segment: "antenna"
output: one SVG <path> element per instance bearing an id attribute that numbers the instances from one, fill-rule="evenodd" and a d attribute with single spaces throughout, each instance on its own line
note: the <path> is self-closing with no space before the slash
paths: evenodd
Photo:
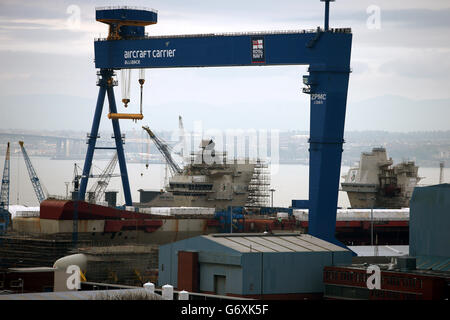
<path id="1" fill-rule="evenodd" d="M 325 11 L 324 26 L 324 30 L 327 31 L 329 30 L 329 4 L 330 2 L 334 2 L 336 0 L 321 0 L 321 2 L 325 2 Z"/>

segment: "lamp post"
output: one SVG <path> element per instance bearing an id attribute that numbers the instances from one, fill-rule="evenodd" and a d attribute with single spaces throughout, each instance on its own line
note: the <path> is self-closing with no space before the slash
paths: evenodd
<path id="1" fill-rule="evenodd" d="M 371 214 L 371 246 L 373 246 L 374 245 L 373 240 L 373 214 L 374 200 L 376 199 L 372 198 L 371 201 L 372 199 Z"/>
<path id="2" fill-rule="evenodd" d="M 231 206 L 230 209 L 231 209 L 230 212 L 230 233 L 234 232 L 233 231 L 232 225 L 233 221 L 232 217 L 233 215 L 233 206 Z"/>
<path id="3" fill-rule="evenodd" d="M 273 189 L 268 190 L 271 192 L 271 206 L 273 209 L 273 195 L 276 190 L 272 188 Z"/>
<path id="4" fill-rule="evenodd" d="M 375 245 L 374 244 L 373 239 L 373 211 L 376 198 L 374 197 L 372 198 L 358 199 L 362 201 L 369 200 L 371 201 L 371 216 L 370 220 L 371 226 L 371 246 Z"/>
<path id="5" fill-rule="evenodd" d="M 66 199 L 69 199 L 69 196 L 68 187 L 70 183 L 71 182 L 64 182 L 66 187 Z"/>
<path id="6" fill-rule="evenodd" d="M 20 281 L 21 292 L 23 295 L 24 287 L 24 280 L 21 278 L 19 278 L 18 281 Z"/>

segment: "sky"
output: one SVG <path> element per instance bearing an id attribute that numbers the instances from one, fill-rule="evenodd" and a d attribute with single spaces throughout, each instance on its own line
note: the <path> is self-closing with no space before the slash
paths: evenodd
<path id="1" fill-rule="evenodd" d="M 98 1 L 0 0 L 0 127 L 5 128 L 61 130 L 90 130 L 97 94 L 93 39 L 107 35 L 107 26 L 95 21 L 95 7 L 117 5 L 141 6 L 158 10 L 158 24 L 145 28 L 151 35 L 159 35 L 251 31 L 309 29 L 323 26 L 324 4 L 318 0 L 242 1 L 183 0 L 147 1 Z M 346 126 L 346 130 L 384 130 L 391 131 L 450 130 L 450 95 L 450 4 L 449 0 L 411 1 L 368 0 L 338 0 L 331 3 L 330 27 L 352 27 L 353 40 Z M 307 66 L 162 69 L 147 70 L 144 91 L 144 122 L 121 121 L 123 130 L 139 130 L 142 123 L 156 129 L 175 129 L 178 125 L 178 115 L 182 115 L 187 129 L 193 129 L 195 121 L 201 121 L 204 128 L 224 130 L 230 128 L 244 128 L 294 130 L 309 130 L 309 96 L 301 93 L 302 75 L 307 74 Z M 128 112 L 138 112 L 138 81 L 132 88 L 132 100 Z M 100 130 L 109 130 L 105 109 Z M 120 88 L 116 88 L 116 98 L 120 98 Z M 119 112 L 127 112 L 120 107 Z"/>

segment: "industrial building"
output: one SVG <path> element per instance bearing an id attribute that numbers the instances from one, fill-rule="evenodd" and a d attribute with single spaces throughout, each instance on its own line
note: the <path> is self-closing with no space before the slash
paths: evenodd
<path id="1" fill-rule="evenodd" d="M 367 265 L 362 264 L 343 267 L 324 267 L 324 278 L 325 288 L 324 299 L 347 299 L 366 300 L 438 300 L 448 298 L 448 284 L 450 280 L 450 276 L 442 273 L 425 270 L 420 270 L 413 268 L 400 268 L 399 266 L 379 265 L 381 270 L 381 289 L 368 290 L 366 283 L 370 274 L 366 273 Z M 406 260 L 405 257 L 397 258 L 397 264 L 401 259 Z"/>
<path id="2" fill-rule="evenodd" d="M 417 267 L 420 269 L 428 269 L 446 271 L 450 273 L 450 184 L 440 184 L 435 186 L 419 187 L 415 188 L 410 204 L 411 208 L 410 219 L 410 255 L 417 257 Z"/>
<path id="3" fill-rule="evenodd" d="M 352 259 L 351 251 L 309 235 L 296 233 L 264 234 L 215 234 L 199 236 L 160 246 L 159 257 L 159 285 L 171 284 L 180 290 L 261 299 L 308 299 L 321 298 L 323 291 L 322 273 L 324 266 L 331 265 L 350 264 Z"/>
<path id="4" fill-rule="evenodd" d="M 54 268 L 48 267 L 30 267 L 28 268 L 18 268 L 0 269 L 0 296 L 15 293 L 45 292 L 49 292 L 53 291 L 54 285 Z"/>
<path id="5" fill-rule="evenodd" d="M 416 187 L 410 202 L 410 237 L 409 256 L 401 256 L 394 259 L 389 264 L 379 264 L 381 276 L 381 284 L 380 289 L 368 290 L 366 282 L 370 275 L 366 272 L 368 264 L 351 265 L 344 267 L 328 266 L 324 268 L 323 278 L 325 286 L 324 297 L 330 299 L 357 299 L 380 300 L 437 300 L 448 299 L 450 295 L 450 246 L 450 236 L 448 232 L 450 228 L 450 183 L 424 187 Z"/>

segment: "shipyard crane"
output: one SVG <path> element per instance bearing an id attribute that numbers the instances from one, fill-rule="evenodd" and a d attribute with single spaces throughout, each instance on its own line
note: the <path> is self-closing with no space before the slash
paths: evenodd
<path id="1" fill-rule="evenodd" d="M 9 224 L 10 219 L 9 206 L 10 181 L 10 144 L 8 141 L 7 147 L 4 166 L 1 186 L 0 193 L 0 232 L 1 232 L 7 229 Z"/>
<path id="2" fill-rule="evenodd" d="M 79 188 L 81 176 L 78 172 L 78 167 L 76 163 L 74 163 L 73 179 L 72 181 L 73 187 L 73 191 L 77 193 L 79 192 Z"/>
<path id="3" fill-rule="evenodd" d="M 116 71 L 127 69 L 221 67 L 267 66 L 308 65 L 308 74 L 303 76 L 303 93 L 310 94 L 309 181 L 309 199 L 303 202 L 309 209 L 309 221 L 308 234 L 344 246 L 335 237 L 337 204 L 340 178 L 340 172 L 344 138 L 344 130 L 351 57 L 352 33 L 350 28 L 330 28 L 329 23 L 330 2 L 335 0 L 321 0 L 325 5 L 324 26 L 306 30 L 185 35 L 164 35 L 150 36 L 145 31 L 146 26 L 157 24 L 158 12 L 152 9 L 121 7 L 108 7 L 96 8 L 96 20 L 109 26 L 108 38 L 94 40 L 95 68 L 99 69 L 97 73 L 99 89 L 79 192 L 82 199 L 87 189 L 88 178 L 96 145 L 101 117 L 106 95 L 108 100 L 110 115 L 118 115 L 114 92 Z M 131 194 L 119 122 L 119 117 L 108 116 L 112 121 L 122 180 L 125 202 L 128 207 L 132 205 Z"/>
<path id="4" fill-rule="evenodd" d="M 179 117 L 179 142 L 181 145 L 181 149 L 179 153 L 178 153 L 182 158 L 184 164 L 186 161 L 185 153 L 187 152 L 186 138 L 185 135 L 183 122 L 181 114 Z"/>
<path id="5" fill-rule="evenodd" d="M 39 203 L 40 203 L 47 198 L 47 192 L 43 190 L 45 189 L 44 188 L 39 179 L 34 168 L 28 155 L 25 149 L 23 141 L 19 141 L 19 145 L 20 145 L 28 172 L 29 176 Z"/>
<path id="6" fill-rule="evenodd" d="M 93 200 L 98 203 L 101 199 L 101 197 L 108 185 L 112 176 L 118 160 L 116 152 L 114 156 L 112 159 L 108 164 L 101 174 L 97 177 L 99 178 L 96 182 L 91 188 L 89 192 L 95 195 Z"/>
<path id="7" fill-rule="evenodd" d="M 115 153 L 113 157 L 105 168 L 101 174 L 89 174 L 89 178 L 97 178 L 99 179 L 91 188 L 88 193 L 95 194 L 94 198 L 96 202 L 100 200 L 101 196 L 108 185 L 111 178 L 114 177 L 120 177 L 120 174 L 113 174 L 115 168 L 118 161 L 117 153 Z M 78 169 L 82 170 L 75 162 L 74 166 L 73 181 L 72 180 L 74 192 L 79 192 L 80 179 L 83 177 L 78 173 Z"/>
<path id="8" fill-rule="evenodd" d="M 9 206 L 9 202 L 10 180 L 10 144 L 8 141 L 7 146 L 7 147 L 4 166 L 2 179 L 0 195 L 0 209 L 3 209 L 8 210 Z"/>
<path id="9" fill-rule="evenodd" d="M 160 138 L 154 134 L 148 126 L 143 126 L 142 128 L 147 132 L 150 137 L 154 142 L 156 146 L 163 156 L 165 158 L 166 162 L 169 166 L 169 168 L 172 174 L 181 173 L 183 171 L 179 166 L 173 159 L 170 153 L 168 144 L 165 142 Z"/>

